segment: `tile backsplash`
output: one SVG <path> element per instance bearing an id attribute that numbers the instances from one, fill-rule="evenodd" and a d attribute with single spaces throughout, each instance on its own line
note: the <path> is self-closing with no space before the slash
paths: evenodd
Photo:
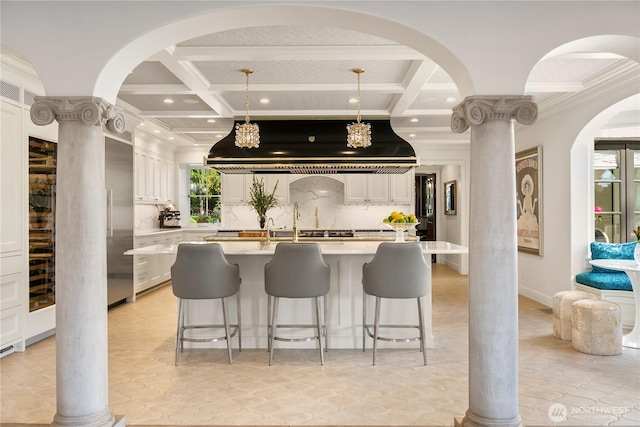
<path id="1" fill-rule="evenodd" d="M 300 219 L 298 221 L 299 228 L 309 229 L 314 228 L 331 229 L 383 229 L 382 219 L 395 209 L 407 213 L 413 212 L 413 205 L 386 204 L 382 205 L 367 204 L 353 205 L 344 205 L 344 182 L 325 176 L 310 176 L 291 182 L 289 188 L 289 203 L 270 209 L 267 213 L 267 217 L 273 218 L 276 228 L 291 228 L 293 223 L 293 206 L 296 201 L 299 206 Z M 259 229 L 259 221 L 256 213 L 244 204 L 222 204 L 222 223 L 220 227 L 226 229 Z M 137 232 L 159 228 L 158 218 L 160 211 L 166 207 L 176 208 L 172 205 L 136 204 L 135 209 L 135 228 Z M 188 212 L 182 211 L 182 227 L 188 226 Z"/>
<path id="2" fill-rule="evenodd" d="M 412 212 L 414 208 L 410 205 L 344 205 L 344 184 L 337 180 L 324 176 L 312 176 L 294 181 L 290 185 L 289 203 L 269 210 L 267 216 L 273 218 L 276 228 L 291 228 L 293 223 L 293 206 L 296 201 L 299 206 L 300 218 L 297 223 L 300 228 L 314 228 L 331 229 L 353 229 L 382 228 L 382 219 L 394 210 Z M 222 204 L 223 228 L 232 229 L 256 229 L 260 227 L 256 213 L 246 205 L 230 204 Z M 316 224 L 316 208 L 318 220 Z"/>

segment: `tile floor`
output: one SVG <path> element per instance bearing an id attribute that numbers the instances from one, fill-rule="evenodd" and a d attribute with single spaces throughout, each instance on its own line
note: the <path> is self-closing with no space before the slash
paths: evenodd
<path id="1" fill-rule="evenodd" d="M 173 365 L 176 306 L 170 287 L 166 286 L 109 312 L 109 404 L 113 414 L 124 414 L 129 425 L 390 425 L 449 426 L 468 409 L 467 304 L 468 279 L 441 265 L 435 265 L 433 286 L 433 314 L 436 348 L 428 350 L 429 366 L 422 366 L 420 352 L 416 350 L 384 350 L 379 353 L 379 365 L 371 367 L 371 354 L 355 350 L 332 350 L 327 353 L 325 367 L 319 367 L 316 350 L 283 350 L 277 353 L 277 363 L 269 368 L 267 351 L 246 349 L 241 353 L 234 352 L 234 365 L 227 365 L 225 350 L 191 350 L 184 355 L 178 368 Z M 519 411 L 526 426 L 556 426 L 547 413 L 553 404 L 563 404 L 570 418 L 557 425 L 585 425 L 640 426 L 640 350 L 624 349 L 622 355 L 607 357 L 586 355 L 572 350 L 571 343 L 552 338 L 552 317 L 547 307 L 520 296 L 519 379 Z M 0 360 L 0 423 L 51 423 L 56 410 L 55 393 L 55 336 L 29 347 L 25 353 L 15 353 Z"/>

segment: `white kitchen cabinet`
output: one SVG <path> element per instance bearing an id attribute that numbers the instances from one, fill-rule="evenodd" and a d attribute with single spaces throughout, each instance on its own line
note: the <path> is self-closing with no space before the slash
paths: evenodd
<path id="1" fill-rule="evenodd" d="M 239 204 L 246 203 L 250 197 L 250 190 L 253 180 L 254 175 L 248 174 L 222 174 L 221 189 L 222 203 L 235 203 Z M 263 179 L 266 191 L 271 192 L 277 183 L 276 195 L 281 205 L 289 203 L 289 177 L 285 174 L 254 174 L 257 179 Z"/>
<path id="2" fill-rule="evenodd" d="M 0 349 L 5 349 L 11 346 L 17 347 L 21 350 L 25 349 L 23 340 L 24 332 L 24 323 L 22 310 L 23 305 L 21 287 L 21 283 L 24 283 L 21 272 L 12 272 L 12 274 L 3 274 L 7 269 L 3 266 L 3 273 L 0 277 Z M 20 258 L 18 257 L 9 257 L 2 260 L 6 261 L 10 258 Z M 3 262 L 2 264 L 7 264 L 7 262 Z"/>
<path id="3" fill-rule="evenodd" d="M 143 255 L 134 255 L 134 284 L 136 293 L 140 292 L 171 279 L 170 269 L 175 260 L 175 254 L 169 254 L 165 255 L 153 255 L 149 256 Z M 135 248 L 140 248 L 155 245 L 167 244 L 165 245 L 177 244 L 181 242 L 183 238 L 183 234 L 180 230 L 175 232 L 154 234 L 149 236 L 135 236 Z"/>
<path id="4" fill-rule="evenodd" d="M 1 104 L 0 127 L 0 180 L 2 199 L 0 206 L 0 216 L 2 223 L 0 230 L 0 349 L 4 350 L 3 356 L 16 350 L 24 351 L 25 315 L 28 283 L 26 278 L 27 258 L 25 254 L 25 230 L 27 214 L 24 208 L 26 169 L 27 160 L 25 155 L 22 124 L 23 112 L 21 107 L 2 100 Z"/>
<path id="5" fill-rule="evenodd" d="M 175 183 L 174 185 L 175 176 L 174 171 L 176 162 L 152 152 L 137 147 L 134 154 L 135 158 L 135 201 L 142 203 L 173 203 L 175 199 L 174 193 Z"/>
<path id="6" fill-rule="evenodd" d="M 245 174 L 221 174 L 221 197 L 222 203 L 245 203 L 245 192 L 247 191 L 245 188 Z"/>
<path id="7" fill-rule="evenodd" d="M 171 267 L 175 261 L 176 257 L 176 254 L 169 254 L 165 255 L 161 255 L 160 258 L 160 283 L 171 279 Z M 177 233 L 168 235 L 162 237 L 162 242 L 167 245 L 179 244 L 182 240 L 182 233 Z"/>
<path id="8" fill-rule="evenodd" d="M 148 161 L 149 155 L 147 151 L 135 150 L 134 156 L 135 160 L 135 192 L 135 201 L 145 201 L 149 198 L 148 191 Z"/>
<path id="9" fill-rule="evenodd" d="M 412 170 L 402 174 L 394 175 L 390 175 L 389 181 L 390 185 L 390 202 L 396 204 L 410 204 L 414 201 L 415 193 L 414 186 L 415 188 L 415 178 L 414 171 Z"/>
<path id="10" fill-rule="evenodd" d="M 134 255 L 134 284 L 135 292 L 139 292 L 150 287 L 150 265 L 149 263 L 153 256 Z M 135 249 L 145 247 L 151 244 L 151 240 L 143 237 L 135 237 Z"/>
<path id="11" fill-rule="evenodd" d="M 382 174 L 350 174 L 345 176 L 345 204 L 374 203 L 389 203 L 389 176 Z"/>

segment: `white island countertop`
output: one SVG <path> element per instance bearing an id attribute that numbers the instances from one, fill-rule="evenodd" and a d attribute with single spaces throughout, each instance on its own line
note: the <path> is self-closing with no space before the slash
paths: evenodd
<path id="1" fill-rule="evenodd" d="M 328 255 L 373 255 L 382 241 L 343 241 L 317 241 L 321 248 L 322 253 Z M 272 242 L 269 246 L 263 241 L 259 242 L 255 241 L 222 241 L 218 242 L 223 248 L 224 253 L 228 255 L 272 255 L 278 242 Z M 418 241 L 425 254 L 464 254 L 468 253 L 468 248 L 463 246 L 443 241 Z M 158 245 L 152 245 L 126 251 L 124 255 L 150 255 L 173 254 L 177 253 L 177 244 L 166 245 L 160 244 Z M 211 242 L 196 241 L 187 243 L 210 244 Z"/>

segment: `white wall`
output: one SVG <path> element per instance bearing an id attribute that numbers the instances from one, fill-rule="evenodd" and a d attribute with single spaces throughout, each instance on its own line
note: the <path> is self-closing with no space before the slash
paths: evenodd
<path id="1" fill-rule="evenodd" d="M 586 269 L 589 243 L 593 240 L 593 176 L 592 167 L 593 138 L 600 129 L 588 126 L 590 122 L 608 107 L 638 92 L 639 83 L 637 77 L 624 84 L 617 84 L 611 87 L 604 86 L 595 93 L 587 91 L 576 96 L 572 108 L 550 109 L 533 125 L 516 128 L 516 152 L 542 144 L 543 202 L 542 216 L 544 230 L 543 257 L 520 252 L 518 259 L 519 285 L 520 293 L 551 307 L 554 293 L 571 289 L 572 281 L 576 274 Z"/>
<path id="2" fill-rule="evenodd" d="M 445 142 L 441 143 L 432 141 L 412 142 L 417 155 L 419 155 L 421 166 L 416 169 L 416 173 L 436 173 L 437 191 L 436 222 L 437 220 L 436 239 L 447 241 L 468 247 L 469 239 L 469 221 L 468 198 L 470 153 L 469 138 L 469 131 L 461 135 L 459 140 Z M 444 216 L 443 187 L 444 183 L 456 179 L 457 199 L 457 216 Z M 438 255 L 437 263 L 445 263 L 462 274 L 468 274 L 468 255 Z"/>

